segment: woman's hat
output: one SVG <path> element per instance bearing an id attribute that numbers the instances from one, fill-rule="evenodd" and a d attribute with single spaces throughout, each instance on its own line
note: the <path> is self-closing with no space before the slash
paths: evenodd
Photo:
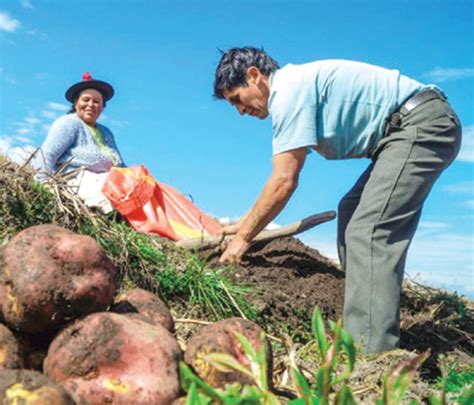
<path id="1" fill-rule="evenodd" d="M 73 85 L 66 91 L 65 96 L 67 100 L 73 103 L 78 94 L 82 91 L 86 89 L 95 89 L 99 91 L 102 95 L 104 99 L 104 102 L 110 100 L 114 94 L 114 90 L 112 86 L 106 82 L 93 79 L 89 72 L 83 73 L 82 81 L 77 83 Z"/>

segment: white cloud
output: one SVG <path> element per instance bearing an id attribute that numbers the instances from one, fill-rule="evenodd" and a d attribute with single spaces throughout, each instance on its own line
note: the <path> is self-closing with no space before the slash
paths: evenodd
<path id="1" fill-rule="evenodd" d="M 311 247 L 317 250 L 324 256 L 336 262 L 339 262 L 336 239 L 335 235 L 333 240 L 326 235 L 326 236 L 316 233 L 310 230 L 298 237 L 302 242 Z"/>
<path id="2" fill-rule="evenodd" d="M 30 0 L 20 0 L 20 2 L 23 8 L 28 9 L 32 9 L 34 8 Z"/>
<path id="3" fill-rule="evenodd" d="M 0 12 L 0 31 L 13 32 L 15 32 L 21 25 L 20 21 L 17 20 L 9 16 L 9 14 L 4 12 Z"/>
<path id="4" fill-rule="evenodd" d="M 109 125 L 114 128 L 121 128 L 125 127 L 128 123 L 129 122 L 125 121 L 109 119 L 106 117 L 104 118 L 101 114 L 101 118 L 102 122 L 106 122 L 108 126 Z"/>
<path id="5" fill-rule="evenodd" d="M 436 222 L 423 221 L 420 225 L 425 224 L 425 230 L 421 229 L 417 232 L 409 250 L 406 265 L 406 273 L 412 278 L 416 276 L 421 279 L 423 283 L 437 288 L 443 288 L 474 297 L 474 233 L 460 233 L 448 232 L 449 229 L 440 224 L 439 228 Z M 337 262 L 337 249 L 336 236 L 331 234 L 331 230 L 324 232 L 322 228 L 316 231 L 311 230 L 299 237 L 305 244 L 316 249 L 325 256 Z"/>
<path id="6" fill-rule="evenodd" d="M 458 291 L 462 294 L 468 294 L 472 295 L 474 291 L 473 279 L 474 275 L 474 234 L 460 234 L 440 232 L 437 234 L 424 237 L 420 234 L 416 235 L 410 248 L 408 255 L 406 267 L 406 272 L 411 276 L 419 274 L 427 284 L 437 287 Z"/>
<path id="7" fill-rule="evenodd" d="M 273 230 L 281 228 L 281 225 L 278 224 L 274 222 L 271 222 L 263 229 L 268 230 Z"/>
<path id="8" fill-rule="evenodd" d="M 425 73 L 426 74 L 422 75 L 430 80 L 438 83 L 448 81 L 458 80 L 460 79 L 469 78 L 474 76 L 474 68 L 446 68 L 436 67 L 430 71 Z"/>
<path id="9" fill-rule="evenodd" d="M 15 134 L 19 140 L 18 135 L 22 135 L 31 134 L 36 136 L 40 135 L 42 136 L 46 134 L 49 128 L 50 123 L 45 123 L 44 120 L 31 112 L 29 112 L 29 115 L 23 118 L 21 121 L 13 122 L 10 125 L 15 128 Z M 57 113 L 53 111 L 44 110 L 40 113 L 48 119 L 45 121 L 51 121 L 57 117 Z M 49 111 L 45 114 L 44 111 Z"/>
<path id="10" fill-rule="evenodd" d="M 446 223 L 442 222 L 426 221 L 422 221 L 419 225 L 419 228 L 430 229 L 437 229 L 446 228 L 450 226 Z"/>
<path id="11" fill-rule="evenodd" d="M 41 129 L 43 133 L 47 133 L 49 130 L 51 126 L 51 124 L 45 124 L 41 126 Z"/>
<path id="12" fill-rule="evenodd" d="M 10 160 L 14 162 L 19 164 L 23 164 L 31 155 L 36 149 L 33 145 L 25 144 L 27 145 L 15 145 L 14 138 L 10 137 L 2 137 L 0 140 L 0 154 L 6 157 Z"/>
<path id="13" fill-rule="evenodd" d="M 41 120 L 35 117 L 27 117 L 23 120 L 27 123 L 33 125 L 41 123 Z"/>
<path id="14" fill-rule="evenodd" d="M 25 137 L 21 136 L 16 136 L 14 139 L 19 142 L 22 143 L 29 143 L 31 141 L 30 138 Z"/>
<path id="15" fill-rule="evenodd" d="M 218 220 L 222 225 L 226 226 L 237 223 L 241 218 L 242 217 L 222 217 L 218 218 Z M 281 228 L 281 226 L 274 222 L 272 222 L 266 226 L 264 230 L 272 230 L 276 229 Z"/>
<path id="16" fill-rule="evenodd" d="M 48 39 L 48 35 L 36 29 L 30 29 L 32 30 L 27 30 L 26 33 L 31 36 L 37 38 L 41 40 L 45 40 Z"/>
<path id="17" fill-rule="evenodd" d="M 58 112 L 47 110 L 43 110 L 41 113 L 41 115 L 47 118 L 54 119 L 58 117 Z"/>
<path id="18" fill-rule="evenodd" d="M 222 225 L 227 226 L 238 221 L 238 218 L 225 217 L 222 217 L 218 218 L 218 220 Z"/>
<path id="19" fill-rule="evenodd" d="M 414 274 L 407 274 L 408 278 L 421 284 L 450 291 L 451 292 L 456 292 L 460 295 L 464 295 L 473 298 L 474 296 L 474 284 L 472 278 L 469 280 L 454 280 L 450 274 L 442 274 L 430 272 L 422 272 Z"/>
<path id="20" fill-rule="evenodd" d="M 453 193 L 460 193 L 464 194 L 473 195 L 474 193 L 474 181 L 465 181 L 457 183 L 442 186 L 444 190 Z"/>
<path id="21" fill-rule="evenodd" d="M 463 128 L 462 144 L 460 152 L 456 160 L 465 162 L 474 163 L 474 125 L 470 125 Z"/>
<path id="22" fill-rule="evenodd" d="M 17 131 L 18 134 L 23 135 L 27 134 L 31 132 L 31 128 L 19 128 Z"/>
<path id="23" fill-rule="evenodd" d="M 337 263 L 339 263 L 339 259 L 338 254 L 337 247 L 336 243 L 324 242 L 320 241 L 315 244 L 314 248 L 318 250 L 322 255 L 332 260 Z"/>
<path id="24" fill-rule="evenodd" d="M 16 85 L 18 83 L 15 77 L 11 75 L 5 75 L 5 82 L 6 82 L 12 85 Z"/>
<path id="25" fill-rule="evenodd" d="M 469 200 L 465 201 L 463 205 L 469 208 L 474 209 L 474 199 Z"/>
<path id="26" fill-rule="evenodd" d="M 70 107 L 67 105 L 61 103 L 53 102 L 49 102 L 48 104 L 48 108 L 58 111 L 68 111 Z"/>

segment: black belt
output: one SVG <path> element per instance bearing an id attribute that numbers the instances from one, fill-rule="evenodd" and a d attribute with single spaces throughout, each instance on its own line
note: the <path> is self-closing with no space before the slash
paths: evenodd
<path id="1" fill-rule="evenodd" d="M 434 89 L 430 89 L 422 91 L 411 97 L 396 111 L 389 116 L 386 131 L 390 129 L 390 125 L 396 126 L 400 124 L 402 118 L 419 106 L 429 101 L 437 98 L 439 99 L 446 100 L 446 98 L 442 92 L 438 90 Z"/>
<path id="2" fill-rule="evenodd" d="M 445 100 L 445 96 L 438 90 L 431 89 L 429 90 L 421 91 L 414 96 L 410 98 L 401 106 L 399 110 L 402 114 L 406 114 L 410 112 L 419 106 L 431 100 L 438 98 Z"/>

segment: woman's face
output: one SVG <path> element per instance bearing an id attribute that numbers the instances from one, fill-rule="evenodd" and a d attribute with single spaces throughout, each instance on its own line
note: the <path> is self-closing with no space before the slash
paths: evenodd
<path id="1" fill-rule="evenodd" d="M 103 100 L 102 96 L 100 92 L 94 89 L 86 89 L 82 91 L 74 104 L 78 117 L 82 120 L 87 124 L 91 126 L 95 126 L 97 120 L 101 113 L 103 109 Z"/>

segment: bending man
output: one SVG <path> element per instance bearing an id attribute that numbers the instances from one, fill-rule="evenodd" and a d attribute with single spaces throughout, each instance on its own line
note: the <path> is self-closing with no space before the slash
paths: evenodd
<path id="1" fill-rule="evenodd" d="M 225 230 L 235 235 L 220 258 L 221 262 L 239 262 L 252 240 L 283 208 L 297 187 L 299 174 L 309 151 L 315 151 L 327 159 L 367 158 L 372 161 L 354 186 L 342 199 L 338 208 L 338 248 L 341 264 L 346 274 L 344 314 L 344 325 L 368 353 L 390 350 L 399 346 L 399 306 L 406 254 L 418 224 L 423 205 L 435 181 L 454 159 L 459 151 L 461 138 L 461 124 L 442 91 L 431 85 L 425 85 L 391 70 L 363 63 L 341 60 L 325 60 L 299 65 L 288 65 L 280 69 L 277 63 L 262 50 L 248 47 L 231 49 L 223 54 L 215 73 L 214 96 L 226 100 L 242 115 L 246 114 L 263 119 L 271 116 L 273 131 L 273 172 L 253 207 L 237 225 Z"/>

